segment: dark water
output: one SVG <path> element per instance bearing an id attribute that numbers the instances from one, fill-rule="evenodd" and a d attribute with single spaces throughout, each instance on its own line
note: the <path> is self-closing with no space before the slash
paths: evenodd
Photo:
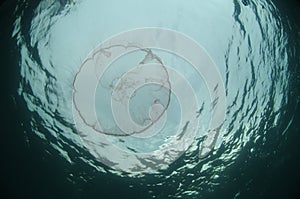
<path id="1" fill-rule="evenodd" d="M 229 0 L 227 1 L 203 1 L 181 4 L 176 1 L 169 5 L 170 13 L 162 20 L 163 13 L 160 9 L 168 7 L 168 3 L 153 2 L 136 5 L 131 1 L 116 8 L 116 4 L 99 1 L 23 1 L 9 1 L 2 5 L 0 23 L 1 45 L 2 93 L 1 97 L 2 111 L 1 180 L 1 198 L 242 198 L 294 198 L 298 194 L 300 171 L 299 151 L 299 84 L 300 80 L 299 55 L 300 48 L 299 39 L 299 1 L 249 1 Z M 190 151 L 182 156 L 167 169 L 155 174 L 145 174 L 137 176 L 115 171 L 98 162 L 83 145 L 73 123 L 71 110 L 72 90 L 72 82 L 75 74 L 87 54 L 104 38 L 119 31 L 142 26 L 157 26 L 170 28 L 184 32 L 194 38 L 204 46 L 218 66 L 226 87 L 227 107 L 226 120 L 223 129 L 223 139 L 221 143 L 208 158 L 199 160 L 197 148 Z M 130 15 L 153 11 L 158 17 L 146 15 L 135 20 L 130 20 L 122 14 L 122 8 Z"/>

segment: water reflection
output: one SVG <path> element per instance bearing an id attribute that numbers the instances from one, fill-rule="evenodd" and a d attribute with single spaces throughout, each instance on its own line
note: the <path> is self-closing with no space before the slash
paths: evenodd
<path id="1" fill-rule="evenodd" d="M 241 154 L 248 150 L 251 155 L 269 157 L 264 146 L 281 138 L 281 133 L 270 135 L 271 129 L 280 125 L 285 126 L 289 125 L 290 119 L 286 119 L 283 125 L 281 121 L 288 116 L 287 105 L 297 103 L 290 98 L 292 75 L 290 70 L 289 63 L 294 60 L 297 54 L 289 41 L 289 36 L 286 31 L 284 22 L 277 9 L 272 3 L 264 1 L 240 1 L 236 0 L 216 1 L 151 1 L 143 2 L 134 0 L 123 2 L 90 0 L 76 2 L 70 1 L 43 1 L 36 6 L 27 7 L 21 3 L 16 9 L 16 16 L 13 35 L 17 40 L 20 51 L 20 73 L 22 77 L 18 93 L 25 101 L 32 116 L 32 129 L 43 140 L 48 140 L 49 146 L 56 149 L 66 160 L 75 165 L 79 162 L 83 162 L 101 172 L 107 172 L 130 178 L 128 174 L 108 169 L 90 156 L 81 156 L 86 150 L 75 128 L 72 113 L 72 101 L 73 87 L 72 83 L 76 74 L 89 52 L 101 42 L 113 35 L 130 29 L 144 27 L 159 27 L 168 28 L 182 32 L 195 40 L 205 48 L 217 66 L 225 83 L 227 104 L 226 120 L 222 132 L 222 139 L 216 141 L 216 147 L 212 155 L 205 159 L 199 159 L 197 145 L 189 149 L 170 169 L 152 176 L 158 183 L 153 184 L 142 181 L 143 185 L 149 187 L 153 196 L 159 195 L 162 187 L 169 187 L 168 191 L 164 192 L 161 197 L 173 196 L 178 198 L 188 196 L 195 197 L 204 196 L 219 186 L 232 180 L 227 172 Z M 201 80 L 195 80 L 194 84 L 199 85 L 199 93 L 204 92 L 202 101 L 203 107 L 199 119 L 203 125 L 202 129 L 207 129 L 211 105 L 205 102 L 210 101 L 206 86 Z M 199 136 L 196 142 L 201 143 L 204 138 Z M 146 176 L 142 175 L 135 178 L 142 178 Z"/>

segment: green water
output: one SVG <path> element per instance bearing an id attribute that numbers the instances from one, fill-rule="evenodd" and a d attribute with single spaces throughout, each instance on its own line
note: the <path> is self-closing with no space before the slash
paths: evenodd
<path id="1" fill-rule="evenodd" d="M 242 198 L 295 198 L 298 192 L 299 182 L 299 117 L 299 34 L 299 1 L 229 1 L 189 1 L 185 3 L 167 1 L 137 4 L 133 1 L 115 7 L 116 4 L 103 1 L 85 1 L 73 3 L 69 1 L 41 1 L 45 4 L 34 1 L 8 1 L 0 7 L 0 49 L 2 74 L 1 83 L 2 122 L 1 167 L 1 198 Z M 72 81 L 77 70 L 88 53 L 92 49 L 104 38 L 119 31 L 145 25 L 166 27 L 181 31 L 194 38 L 203 45 L 218 66 L 226 88 L 227 104 L 227 113 L 222 144 L 214 149 L 211 155 L 204 159 L 198 159 L 198 148 L 184 154 L 166 169 L 156 174 L 146 174 L 134 176 L 114 170 L 99 162 L 81 142 L 70 116 Z M 133 14 L 142 15 L 129 23 L 127 18 Z M 108 17 L 103 20 L 97 15 Z"/>

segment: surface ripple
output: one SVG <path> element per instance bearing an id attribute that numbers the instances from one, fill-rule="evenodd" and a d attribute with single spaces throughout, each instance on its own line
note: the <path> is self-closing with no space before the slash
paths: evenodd
<path id="1" fill-rule="evenodd" d="M 263 161 L 265 170 L 272 170 L 275 166 L 288 128 L 295 116 L 290 107 L 297 107 L 299 98 L 294 94 L 297 70 L 294 65 L 299 63 L 299 43 L 294 43 L 289 37 L 292 30 L 276 7 L 269 1 L 256 0 L 192 1 L 149 1 L 142 3 L 133 0 L 114 7 L 116 1 L 58 1 L 50 0 L 31 5 L 19 1 L 15 11 L 14 29 L 12 36 L 16 41 L 19 51 L 19 70 L 21 78 L 19 84 L 18 94 L 25 102 L 31 117 L 30 124 L 33 133 L 28 133 L 29 145 L 32 137 L 38 136 L 50 156 L 62 156 L 68 163 L 67 174 L 70 182 L 77 184 L 95 179 L 100 175 L 108 176 L 113 175 L 128 183 L 128 188 L 133 189 L 140 187 L 152 198 L 205 198 L 213 196 L 214 192 L 231 185 L 237 187 L 241 183 L 248 187 L 255 181 L 249 171 L 250 167 L 256 167 L 256 162 Z M 112 170 L 94 159 L 83 144 L 74 124 L 72 110 L 73 78 L 87 55 L 95 46 L 106 38 L 121 31 L 140 27 L 165 27 L 182 32 L 192 37 L 206 49 L 220 70 L 226 90 L 227 106 L 225 123 L 222 128 L 222 136 L 210 157 L 199 159 L 197 147 L 202 138 L 198 137 L 197 143 L 167 169 L 155 174 L 147 174 L 133 175 Z M 245 188 L 229 191 L 224 197 L 237 198 Z M 209 110 L 209 104 L 204 103 L 204 114 Z M 163 7 L 168 7 L 168 11 L 163 11 Z M 77 173 L 79 165 L 81 172 Z"/>

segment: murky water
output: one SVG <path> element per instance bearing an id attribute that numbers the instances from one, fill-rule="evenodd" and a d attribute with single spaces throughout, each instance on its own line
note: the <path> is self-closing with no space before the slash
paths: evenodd
<path id="1" fill-rule="evenodd" d="M 25 133 L 29 147 L 33 137 L 38 137 L 50 156 L 61 156 L 67 163 L 66 178 L 75 185 L 92 181 L 103 175 L 108 179 L 112 178 L 127 183 L 125 187 L 132 190 L 141 188 L 146 196 L 154 198 L 208 198 L 226 184 L 237 185 L 240 181 L 250 186 L 253 181 L 252 176 L 245 176 L 245 170 L 251 166 L 251 160 L 267 159 L 266 168 L 272 170 L 274 157 L 281 151 L 280 147 L 290 124 L 295 120 L 291 107 L 298 107 L 299 96 L 296 92 L 297 78 L 299 71 L 299 43 L 291 37 L 292 28 L 273 3 L 261 0 L 245 1 L 232 0 L 192 1 L 100 1 L 96 0 L 82 1 L 60 1 L 51 0 L 39 2 L 35 5 L 19 1 L 15 9 L 12 37 L 18 47 L 18 58 L 20 79 L 16 97 L 23 99 L 30 115 L 30 131 Z M 217 142 L 209 155 L 204 158 L 199 156 L 201 144 L 205 137 L 201 132 L 208 128 L 211 105 L 208 90 L 203 79 L 195 76 L 192 70 L 179 67 L 185 64 L 181 59 L 173 62 L 165 52 L 155 51 L 157 55 L 185 75 L 196 92 L 200 106 L 198 115 L 200 128 L 190 148 L 167 168 L 158 172 L 131 174 L 107 167 L 95 157 L 93 150 L 84 141 L 74 122 L 72 110 L 73 103 L 74 79 L 89 53 L 107 38 L 124 31 L 144 27 L 158 27 L 171 29 L 185 34 L 192 38 L 204 48 L 217 66 L 224 84 L 226 95 L 226 114 Z M 149 147 L 140 143 L 134 138 L 121 138 L 108 126 L 106 131 L 110 140 L 125 150 L 134 151 L 150 151 L 164 142 L 165 137 L 172 135 L 173 131 L 167 128 L 164 136 L 153 139 Z M 102 91 L 99 85 L 96 99 L 101 100 L 110 93 L 109 89 L 114 77 L 104 80 Z M 225 196 L 239 198 L 242 189 L 235 188 Z M 175 116 L 179 100 L 174 99 L 170 113 Z M 161 97 L 166 108 L 168 101 L 168 89 L 165 89 Z M 125 60 L 120 60 L 112 70 L 118 77 L 118 66 Z M 137 121 L 144 122 L 148 119 L 135 115 Z M 97 112 L 100 121 L 105 121 L 106 117 Z M 98 143 L 97 150 L 106 148 Z M 100 102 L 98 109 L 105 109 Z M 161 71 L 162 77 L 169 76 Z M 137 98 L 144 93 L 136 93 Z M 178 117 L 170 119 L 176 122 Z"/>

